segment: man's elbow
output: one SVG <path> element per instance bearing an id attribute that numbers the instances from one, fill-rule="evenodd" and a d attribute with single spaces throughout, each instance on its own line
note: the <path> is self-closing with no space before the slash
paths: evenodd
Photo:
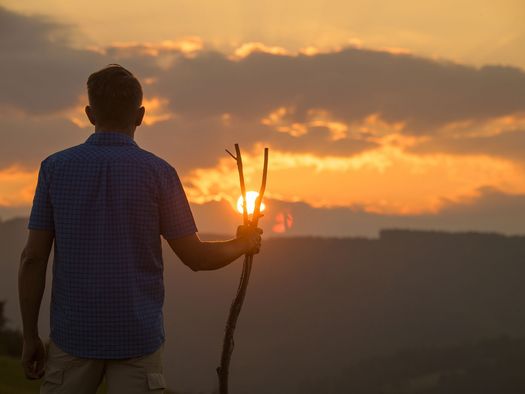
<path id="1" fill-rule="evenodd" d="M 20 269 L 22 269 L 28 266 L 33 265 L 34 261 L 34 257 L 28 252 L 27 247 L 23 249 L 20 258 Z"/>
<path id="2" fill-rule="evenodd" d="M 197 256 L 183 256 L 181 259 L 182 263 L 188 267 L 193 271 L 196 272 L 200 271 L 205 270 L 205 264 L 203 264 L 203 259 Z"/>
<path id="3" fill-rule="evenodd" d="M 20 270 L 26 269 L 28 268 L 41 269 L 45 270 L 47 265 L 47 261 L 48 259 L 33 253 L 26 247 L 23 250 L 20 257 Z"/>
<path id="4" fill-rule="evenodd" d="M 203 269 L 199 263 L 200 262 L 194 261 L 184 261 L 183 263 L 191 269 L 192 271 L 197 272 L 202 270 Z"/>
<path id="5" fill-rule="evenodd" d="M 204 258 L 205 254 L 203 248 L 203 244 L 195 233 L 191 235 L 183 238 L 175 239 L 168 239 L 167 241 L 173 251 L 182 263 L 188 267 L 193 271 L 200 271 L 205 269 Z"/>

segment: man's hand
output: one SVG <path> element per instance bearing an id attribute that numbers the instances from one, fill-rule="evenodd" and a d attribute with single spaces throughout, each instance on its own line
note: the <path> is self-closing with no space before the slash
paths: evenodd
<path id="1" fill-rule="evenodd" d="M 257 254 L 260 252 L 261 242 L 261 235 L 264 231 L 260 228 L 251 226 L 252 225 L 242 225 L 237 227 L 236 237 L 244 240 L 246 244 L 246 254 Z"/>
<path id="2" fill-rule="evenodd" d="M 26 378 L 29 379 L 39 379 L 43 376 L 45 368 L 45 364 L 46 354 L 44 346 L 40 338 L 36 337 L 31 339 L 24 339 L 23 344 L 22 360 L 22 364 Z"/>

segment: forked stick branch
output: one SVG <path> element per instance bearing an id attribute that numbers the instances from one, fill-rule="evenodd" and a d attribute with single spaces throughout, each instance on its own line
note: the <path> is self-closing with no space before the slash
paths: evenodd
<path id="1" fill-rule="evenodd" d="M 252 225 L 256 227 L 258 224 L 258 220 L 260 216 L 260 209 L 263 197 L 265 192 L 266 186 L 267 177 L 268 163 L 268 148 L 264 148 L 264 156 L 263 173 L 262 177 L 260 190 L 255 204 L 252 221 Z"/>
<path id="2" fill-rule="evenodd" d="M 219 390 L 220 394 L 228 394 L 229 390 L 228 382 L 229 380 L 229 366 L 234 346 L 234 333 L 236 325 L 244 300 L 252 267 L 253 255 L 246 254 L 244 258 L 243 269 L 237 293 L 231 305 L 226 325 L 220 365 L 217 369 L 219 384 Z M 256 201 L 252 221 L 250 222 L 248 218 L 246 195 L 246 191 L 244 179 L 242 159 L 239 145 L 235 143 L 236 157 L 230 151 L 226 150 L 236 161 L 239 174 L 240 184 L 243 201 L 243 221 L 244 225 L 248 225 L 257 226 L 260 215 L 260 207 L 266 186 L 268 163 L 268 148 L 265 148 L 264 157 L 263 175 L 259 195 Z"/>

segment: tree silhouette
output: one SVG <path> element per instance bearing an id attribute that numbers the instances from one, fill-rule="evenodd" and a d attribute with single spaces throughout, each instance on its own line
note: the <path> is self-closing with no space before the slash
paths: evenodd
<path id="1" fill-rule="evenodd" d="M 22 347 L 22 334 L 17 330 L 9 329 L 7 326 L 7 319 L 4 314 L 6 301 L 0 301 L 0 355 L 8 355 L 14 357 L 18 357 L 21 355 Z"/>

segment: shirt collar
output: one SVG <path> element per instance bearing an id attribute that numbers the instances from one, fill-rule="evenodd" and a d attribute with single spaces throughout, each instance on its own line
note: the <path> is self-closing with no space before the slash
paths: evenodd
<path id="1" fill-rule="evenodd" d="M 138 146 L 136 142 L 129 135 L 119 132 L 102 131 L 104 132 L 96 132 L 90 135 L 86 141 L 88 143 L 98 145 L 133 145 Z"/>

